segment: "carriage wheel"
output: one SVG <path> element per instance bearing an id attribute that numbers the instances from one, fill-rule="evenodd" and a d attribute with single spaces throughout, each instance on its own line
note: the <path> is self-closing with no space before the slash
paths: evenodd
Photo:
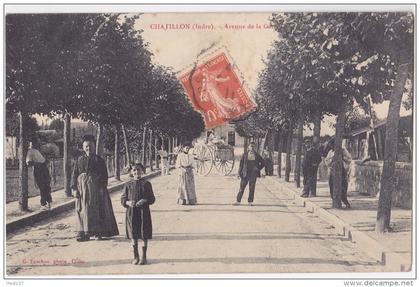
<path id="1" fill-rule="evenodd" d="M 216 154 L 215 159 L 215 163 L 214 163 L 216 170 L 220 173 L 224 175 L 229 175 L 232 171 L 233 170 L 235 161 L 234 160 L 234 155 L 232 150 L 232 155 L 230 159 L 220 159 Z"/>
<path id="2" fill-rule="evenodd" d="M 209 174 L 212 168 L 213 164 L 213 156 L 211 150 L 206 146 L 200 146 L 196 148 L 195 149 L 194 151 L 196 163 L 196 172 L 200 175 L 204 176 Z"/>

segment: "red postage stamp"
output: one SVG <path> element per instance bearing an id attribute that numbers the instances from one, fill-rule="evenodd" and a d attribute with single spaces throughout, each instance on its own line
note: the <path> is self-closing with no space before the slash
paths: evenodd
<path id="1" fill-rule="evenodd" d="M 204 61 L 203 61 L 190 70 L 180 75 L 179 79 L 193 107 L 203 115 L 206 128 L 212 128 L 223 124 L 228 121 L 238 117 L 247 112 L 253 109 L 255 105 L 240 80 L 225 52 L 223 51 Z"/>

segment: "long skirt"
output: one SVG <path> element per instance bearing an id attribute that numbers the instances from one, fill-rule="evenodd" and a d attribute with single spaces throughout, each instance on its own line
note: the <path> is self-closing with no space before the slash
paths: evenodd
<path id="1" fill-rule="evenodd" d="M 197 203 L 197 200 L 195 190 L 194 176 L 192 168 L 181 168 L 180 177 L 179 175 L 178 196 L 178 204 L 189 205 L 193 205 Z"/>
<path id="2" fill-rule="evenodd" d="M 100 182 L 98 177 L 93 176 L 83 173 L 78 176 L 78 187 L 80 195 L 76 202 L 76 231 L 80 235 L 91 236 L 95 235 L 108 237 L 118 235 L 118 228 L 114 214 L 108 190 L 105 188 L 100 186 Z"/>

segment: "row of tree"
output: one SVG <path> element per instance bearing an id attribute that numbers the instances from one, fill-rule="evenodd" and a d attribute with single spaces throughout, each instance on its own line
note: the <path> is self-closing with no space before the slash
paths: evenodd
<path id="1" fill-rule="evenodd" d="M 20 208 L 27 211 L 27 168 L 25 161 L 29 131 L 26 122 L 31 115 L 37 114 L 62 118 L 64 122 L 64 157 L 65 193 L 71 197 L 70 182 L 71 167 L 70 154 L 70 142 L 71 118 L 75 117 L 95 123 L 98 127 L 97 144 L 97 152 L 101 154 L 103 133 L 112 129 L 115 134 L 115 166 L 119 167 L 120 138 L 122 133 L 126 147 L 130 147 L 129 141 L 137 134 L 144 134 L 153 131 L 161 137 L 172 137 L 176 135 L 179 139 L 191 139 L 203 132 L 204 126 L 201 116 L 191 108 L 174 73 L 165 67 L 154 65 L 151 59 L 152 55 L 142 37 L 141 32 L 134 26 L 139 17 L 119 14 L 12 14 L 6 16 L 6 112 L 19 114 L 20 186 Z M 131 158 L 129 148 L 125 148 L 127 159 Z"/>
<path id="2" fill-rule="evenodd" d="M 259 135 L 269 126 L 286 140 L 279 140 L 280 143 L 286 142 L 287 159 L 285 180 L 289 180 L 290 166 L 290 145 L 294 130 L 297 137 L 297 146 L 295 180 L 299 187 L 303 129 L 305 125 L 313 124 L 314 137 L 320 138 L 320 124 L 323 117 L 329 115 L 336 115 L 335 151 L 334 164 L 332 168 L 334 183 L 333 208 L 341 208 L 340 192 L 342 179 L 342 150 L 341 145 L 347 118 L 349 122 L 355 113 L 355 107 L 365 109 L 369 115 L 370 101 L 377 104 L 389 99 L 389 110 L 386 131 L 385 152 L 376 230 L 381 233 L 389 228 L 391 209 L 392 192 L 395 188 L 395 179 L 394 175 L 397 147 L 399 114 L 403 93 L 409 93 L 412 101 L 412 90 L 406 90 L 413 75 L 413 49 L 414 45 L 413 26 L 413 15 L 409 13 L 278 13 L 271 17 L 272 25 L 278 33 L 278 40 L 274 42 L 266 60 L 266 68 L 261 72 L 256 93 L 258 111 L 244 120 L 257 128 L 250 131 Z M 239 130 L 248 123 L 239 122 L 237 126 Z M 280 145 L 279 150 L 284 150 Z"/>

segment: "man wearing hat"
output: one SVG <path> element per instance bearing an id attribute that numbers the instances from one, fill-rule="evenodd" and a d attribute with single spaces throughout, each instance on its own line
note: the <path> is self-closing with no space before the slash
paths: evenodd
<path id="1" fill-rule="evenodd" d="M 260 169 L 264 168 L 264 161 L 262 157 L 255 151 L 255 143 L 251 142 L 248 146 L 248 150 L 244 153 L 240 161 L 239 172 L 238 178 L 239 177 L 241 178 L 239 191 L 237 195 L 236 201 L 233 205 L 239 205 L 240 203 L 245 189 L 249 182 L 249 188 L 248 205 L 253 206 L 254 195 L 257 177 L 261 177 Z"/>
<path id="2" fill-rule="evenodd" d="M 76 199 L 76 221 L 77 241 L 86 241 L 90 239 L 90 236 L 96 236 L 99 241 L 103 236 L 108 237 L 118 235 L 118 230 L 111 202 L 107 188 L 108 176 L 106 165 L 104 160 L 95 154 L 95 141 L 93 136 L 88 135 L 83 137 L 83 148 L 84 154 L 78 158 L 74 165 L 72 176 L 72 188 L 75 192 Z"/>
<path id="3" fill-rule="evenodd" d="M 312 197 L 316 196 L 316 191 L 317 175 L 318 167 L 322 160 L 320 152 L 316 146 L 318 142 L 317 138 L 315 136 L 313 140 L 307 140 L 305 144 L 307 147 L 304 158 L 303 163 L 303 180 L 304 188 L 301 197 Z"/>

